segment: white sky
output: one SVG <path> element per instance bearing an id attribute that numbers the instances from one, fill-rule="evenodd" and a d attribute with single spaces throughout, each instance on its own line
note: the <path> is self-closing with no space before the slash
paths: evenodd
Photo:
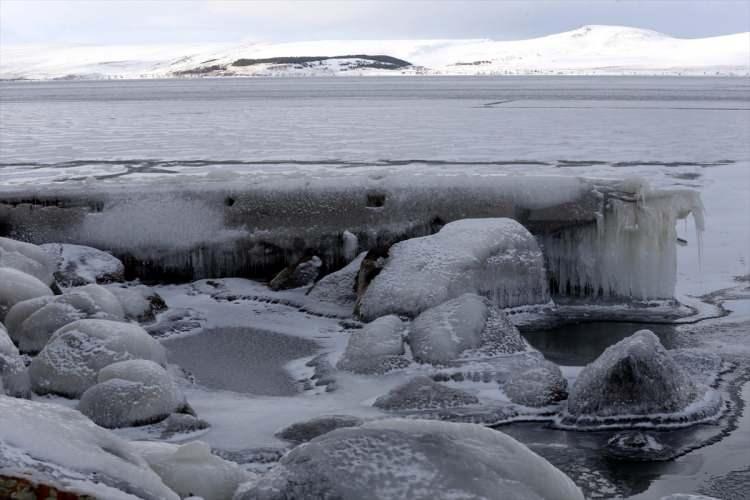
<path id="1" fill-rule="evenodd" d="M 76 44 L 80 43 L 107 44 L 238 42 L 244 40 L 289 41 L 325 39 L 463 38 L 519 39 L 565 31 L 586 24 L 612 24 L 648 28 L 681 37 L 702 37 L 750 30 L 750 0 L 659 1 L 649 0 L 600 0 L 454 1 L 392 0 L 307 1 L 177 0 L 0 0 L 0 43 Z"/>

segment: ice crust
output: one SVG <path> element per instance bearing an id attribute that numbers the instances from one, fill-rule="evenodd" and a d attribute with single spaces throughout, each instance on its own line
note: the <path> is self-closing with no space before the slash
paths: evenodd
<path id="1" fill-rule="evenodd" d="M 0 413 L 2 420 L 0 427 L 0 475 L 25 478 L 38 483 L 53 486 L 61 490 L 114 500 L 130 500 L 137 498 L 148 500 L 178 500 L 178 495 L 168 488 L 137 453 L 133 446 L 110 432 L 97 426 L 79 412 L 59 405 L 35 402 L 0 396 Z"/>
<path id="2" fill-rule="evenodd" d="M 268 473 L 242 486 L 236 496 L 236 500 L 279 500 L 289 498 L 337 498 L 343 500 L 383 500 L 395 498 L 476 498 L 512 500 L 583 500 L 582 493 L 567 476 L 519 442 L 500 432 L 472 424 L 459 424 L 418 420 L 387 419 L 368 423 L 356 428 L 339 429 L 321 436 L 292 450 Z"/>
<path id="3" fill-rule="evenodd" d="M 199 440 L 180 445 L 166 443 L 138 441 L 131 444 L 166 484 L 182 497 L 197 496 L 209 500 L 231 500 L 239 485 L 251 476 L 236 464 L 212 454 L 209 445 Z"/>
<path id="4" fill-rule="evenodd" d="M 70 397 L 79 397 L 90 387 L 96 383 L 98 374 L 101 369 L 113 363 L 130 359 L 144 359 L 153 361 L 162 366 L 166 366 L 166 350 L 138 325 L 97 319 L 83 319 L 67 325 L 56 331 L 48 343 L 30 365 L 30 373 L 33 391 L 41 394 L 52 393 Z"/>
<path id="5" fill-rule="evenodd" d="M 543 256 L 533 235 L 514 219 L 484 219 L 466 219 L 447 223 L 437 234 L 403 241 L 392 246 L 384 268 L 375 278 L 365 292 L 360 305 L 360 313 L 366 319 L 373 319 L 388 314 L 401 314 L 414 317 L 423 311 L 467 292 L 483 294 L 500 308 L 549 302 Z"/>
<path id="6" fill-rule="evenodd" d="M 97 384 L 87 389 L 81 397 L 78 409 L 101 427 L 114 428 L 148 424 L 163 420 L 170 414 L 184 408 L 186 404 L 185 397 L 165 369 L 152 361 L 137 359 L 114 363 L 105 367 L 99 371 Z"/>
<path id="7" fill-rule="evenodd" d="M 14 305 L 8 313 L 6 319 L 11 337 L 17 342 L 21 352 L 35 353 L 41 351 L 56 330 L 79 319 L 90 318 L 108 319 L 116 321 L 124 320 L 123 310 L 118 300 L 106 289 L 97 285 L 88 285 L 83 287 L 72 289 L 62 295 L 38 297 L 20 302 Z"/>
<path id="8" fill-rule="evenodd" d="M 53 274 L 55 267 L 55 261 L 39 246 L 3 237 L 0 237 L 0 267 L 10 267 L 31 275 L 48 285 L 51 285 L 54 279 Z"/>
<path id="9" fill-rule="evenodd" d="M 8 312 L 16 303 L 33 298 L 53 295 L 51 289 L 44 283 L 38 279 L 30 275 L 16 269 L 7 267 L 0 267 L 0 321 L 4 321 L 5 317 Z"/>
<path id="10" fill-rule="evenodd" d="M 42 249 L 55 259 L 57 264 L 55 274 L 59 282 L 65 286 L 79 286 L 93 283 L 98 284 L 124 280 L 124 266 L 122 262 L 111 254 L 95 248 L 80 245 L 57 243 L 41 244 Z"/>

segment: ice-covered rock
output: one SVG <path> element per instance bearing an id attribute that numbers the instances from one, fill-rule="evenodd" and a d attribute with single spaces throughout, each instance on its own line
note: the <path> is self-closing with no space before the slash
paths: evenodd
<path id="1" fill-rule="evenodd" d="M 545 303 L 549 301 L 543 255 L 533 235 L 514 219 L 466 219 L 448 223 L 437 234 L 406 240 L 391 246 L 384 268 L 373 280 L 362 297 L 359 312 L 365 320 L 369 320 L 388 314 L 401 314 L 413 317 L 426 310 L 467 292 L 477 293 L 487 297 L 496 305 L 502 308 L 530 304 Z"/>
<path id="2" fill-rule="evenodd" d="M 123 500 L 137 498 L 148 500 L 178 500 L 178 495 L 168 488 L 142 457 L 137 454 L 129 443 L 96 425 L 79 412 L 60 405 L 41 403 L 0 396 L 0 413 L 2 420 L 0 427 L 0 476 L 28 479 L 33 484 L 49 486 L 59 491 L 109 500 Z"/>
<path id="3" fill-rule="evenodd" d="M 405 410 L 438 409 L 461 407 L 480 403 L 477 397 L 463 390 L 451 388 L 436 382 L 426 376 L 419 376 L 391 390 L 388 394 L 378 397 L 373 406 L 386 410 L 396 411 Z"/>
<path id="4" fill-rule="evenodd" d="M 408 339 L 415 359 L 421 362 L 437 364 L 444 364 L 457 359 L 463 353 L 470 350 L 481 349 L 483 354 L 487 355 L 525 351 L 528 347 L 513 324 L 509 321 L 503 312 L 478 295 L 467 293 L 425 311 L 414 320 L 409 330 Z"/>
<path id="5" fill-rule="evenodd" d="M 275 434 L 278 438 L 295 443 L 300 443 L 309 441 L 314 438 L 339 428 L 362 426 L 363 420 L 355 416 L 343 415 L 327 415 L 296 423 L 289 426 Z"/>
<path id="6" fill-rule="evenodd" d="M 313 284 L 319 275 L 322 266 L 322 262 L 320 258 L 316 256 L 310 256 L 286 268 L 277 274 L 269 284 L 269 287 L 274 290 L 280 290 L 297 288 Z"/>
<path id="7" fill-rule="evenodd" d="M 652 416 L 658 417 L 683 411 L 701 395 L 701 391 L 685 371 L 675 362 L 654 333 L 648 330 L 641 330 L 605 350 L 595 361 L 584 368 L 577 378 L 571 390 L 563 420 L 564 425 L 595 424 L 597 420 L 605 422 L 636 417 Z"/>
<path id="8" fill-rule="evenodd" d="M 55 261 L 39 246 L 3 237 L 0 237 L 0 267 L 6 267 L 13 268 L 35 277 L 47 285 L 51 285 L 54 280 L 53 274 L 55 269 Z"/>
<path id="9" fill-rule="evenodd" d="M 666 445 L 661 443 L 653 433 L 649 433 L 638 431 L 624 431 L 616 434 L 609 439 L 606 446 L 606 452 L 608 456 L 619 460 L 640 461 L 666 460 L 673 456 L 673 450 Z"/>
<path id="10" fill-rule="evenodd" d="M 124 281 L 124 266 L 122 262 L 111 254 L 91 247 L 72 244 L 50 243 L 41 245 L 42 249 L 55 260 L 56 264 L 55 276 L 60 283 L 65 286 L 79 286 L 94 283 L 100 284 L 120 281 Z"/>
<path id="11" fill-rule="evenodd" d="M 356 278 L 363 260 L 367 252 L 363 252 L 341 269 L 325 276 L 321 279 L 308 291 L 307 295 L 311 299 L 322 302 L 338 304 L 353 308 L 357 298 L 356 289 Z"/>
<path id="12" fill-rule="evenodd" d="M 390 315 L 379 318 L 372 322 L 365 325 L 362 329 L 354 331 L 350 336 L 343 356 L 337 364 L 337 368 L 363 374 L 383 373 L 393 367 L 409 365 L 409 361 L 401 357 L 404 353 L 404 334 L 408 325 L 396 316 Z"/>
<path id="13" fill-rule="evenodd" d="M 249 474 L 235 463 L 223 459 L 211 453 L 209 445 L 199 440 L 182 445 L 154 442 L 132 442 L 133 446 L 165 483 L 182 497 L 198 496 L 210 500 L 231 500 L 240 484 L 250 478 Z"/>
<path id="14" fill-rule="evenodd" d="M 174 413 L 169 415 L 166 419 L 159 423 L 158 426 L 161 431 L 160 439 L 170 439 L 178 434 L 185 434 L 200 431 L 210 427 L 208 422 L 193 415 L 185 413 Z"/>
<path id="15" fill-rule="evenodd" d="M 535 367 L 513 373 L 503 386 L 503 390 L 510 400 L 517 404 L 534 407 L 539 407 L 553 404 L 567 398 L 568 394 L 567 389 L 568 384 L 559 367 L 553 363 L 546 361 Z"/>
<path id="16" fill-rule="evenodd" d="M 501 432 L 476 425 L 417 420 L 389 419 L 365 423 L 362 427 L 339 429 L 321 436 L 290 451 L 273 470 L 241 486 L 235 500 L 279 500 L 293 498 L 335 498 L 341 500 L 388 500 L 398 498 L 426 499 L 549 500 L 583 500 L 583 494 L 567 476 L 522 444 Z"/>
<path id="17" fill-rule="evenodd" d="M 30 385 L 27 368 L 19 354 L 18 350 L 8 335 L 4 326 L 0 322 L 0 395 L 5 394 L 16 397 L 28 397 L 30 394 Z"/>
<path id="18" fill-rule="evenodd" d="M 0 267 L 0 321 L 4 321 L 5 317 L 8 312 L 16 303 L 37 297 L 54 295 L 52 290 L 43 282 L 31 275 L 10 267 Z"/>
<path id="19" fill-rule="evenodd" d="M 22 352 L 35 353 L 40 351 L 46 344 L 56 330 L 68 324 L 81 319 L 90 318 L 108 319 L 117 321 L 124 320 L 122 309 L 116 299 L 109 291 L 98 285 L 89 285 L 69 290 L 62 295 L 38 297 L 17 303 L 12 307 L 6 316 L 6 320 L 10 334 Z"/>
<path id="20" fill-rule="evenodd" d="M 111 364 L 101 369 L 97 377 L 98 383 L 84 391 L 79 404 L 79 410 L 100 426 L 110 428 L 128 427 L 154 423 L 165 419 L 172 413 L 181 411 L 186 405 L 185 397 L 165 369 L 151 360 L 134 359 Z"/>
<path id="21" fill-rule="evenodd" d="M 119 300 L 126 318 L 140 322 L 154 321 L 157 313 L 165 310 L 167 307 L 165 302 L 161 296 L 149 287 L 144 285 L 128 286 L 113 285 L 106 288 Z"/>
<path id="22" fill-rule="evenodd" d="M 166 349 L 137 325 L 100 319 L 83 319 L 65 326 L 58 330 L 39 354 L 31 363 L 30 374 L 33 390 L 39 394 L 54 393 L 69 397 L 78 397 L 97 382 L 99 371 L 110 364 L 131 359 L 144 359 L 153 361 L 163 366 L 166 365 Z"/>

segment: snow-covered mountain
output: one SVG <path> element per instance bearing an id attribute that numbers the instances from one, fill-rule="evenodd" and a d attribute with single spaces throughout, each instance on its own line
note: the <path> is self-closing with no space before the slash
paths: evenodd
<path id="1" fill-rule="evenodd" d="M 0 79 L 113 78 L 150 78 L 216 76 L 298 76 L 416 74 L 439 75 L 552 74 L 595 74 L 750 75 L 750 32 L 700 39 L 680 39 L 650 30 L 626 27 L 593 25 L 566 32 L 527 40 L 497 41 L 486 39 L 451 40 L 341 40 L 286 43 L 261 43 L 161 46 L 0 46 Z"/>

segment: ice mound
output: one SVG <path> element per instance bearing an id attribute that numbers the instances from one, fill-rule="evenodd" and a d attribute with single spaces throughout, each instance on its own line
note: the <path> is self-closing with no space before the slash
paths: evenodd
<path id="1" fill-rule="evenodd" d="M 295 443 L 301 443 L 309 441 L 314 438 L 339 428 L 352 427 L 356 427 L 363 424 L 363 420 L 357 417 L 346 415 L 330 415 L 318 417 L 305 421 L 296 423 L 289 426 L 276 433 L 276 437 Z"/>
<path id="2" fill-rule="evenodd" d="M 41 245 L 42 249 L 56 261 L 56 267 L 55 276 L 62 286 L 79 286 L 93 283 L 100 284 L 120 281 L 124 281 L 124 266 L 122 262 L 111 254 L 91 247 L 72 244 L 51 243 Z"/>
<path id="3" fill-rule="evenodd" d="M 35 277 L 47 285 L 51 285 L 54 280 L 53 274 L 55 269 L 55 261 L 39 246 L 3 237 L 0 237 L 0 267 L 6 267 L 13 268 Z"/>
<path id="4" fill-rule="evenodd" d="M 156 318 L 156 314 L 163 311 L 167 308 L 166 304 L 161 296 L 149 287 L 144 285 L 128 286 L 113 285 L 106 288 L 119 300 L 126 318 L 140 322 L 152 321 Z"/>
<path id="5" fill-rule="evenodd" d="M 372 322 L 367 324 L 361 329 L 353 332 L 350 336 L 343 356 L 336 366 L 341 369 L 363 374 L 383 373 L 394 367 L 409 365 L 409 360 L 400 357 L 405 353 L 403 337 L 408 325 L 396 316 L 390 315 L 379 318 Z"/>
<path id="6" fill-rule="evenodd" d="M 423 312 L 413 321 L 407 338 L 415 360 L 426 363 L 444 364 L 457 359 L 467 351 L 482 349 L 474 353 L 487 355 L 516 352 L 525 350 L 527 345 L 517 330 L 502 312 L 480 296 L 467 293 Z"/>
<path id="7" fill-rule="evenodd" d="M 0 321 L 4 321 L 5 317 L 8 312 L 16 303 L 37 297 L 53 295 L 52 290 L 44 283 L 37 278 L 16 269 L 7 267 L 0 267 Z"/>
<path id="8" fill-rule="evenodd" d="M 448 387 L 438 383 L 426 376 L 418 376 L 407 382 L 394 388 L 387 394 L 376 399 L 373 406 L 386 410 L 396 411 L 405 410 L 439 409 L 461 407 L 478 404 L 480 400 L 475 396 L 465 391 Z"/>
<path id="9" fill-rule="evenodd" d="M 249 474 L 236 464 L 212 454 L 208 444 L 196 441 L 181 445 L 165 443 L 140 441 L 131 444 L 166 484 L 182 497 L 196 496 L 211 500 L 231 500 L 240 484 L 249 479 Z"/>
<path id="10" fill-rule="evenodd" d="M 57 331 L 39 354 L 31 363 L 30 370 L 32 389 L 39 394 L 53 393 L 69 397 L 77 398 L 98 381 L 97 377 L 101 369 L 116 362 L 132 359 L 144 359 L 153 361 L 163 366 L 166 365 L 166 352 L 163 346 L 137 325 L 100 319 L 83 319 L 65 326 Z"/>
<path id="11" fill-rule="evenodd" d="M 173 413 L 183 410 L 186 406 L 185 397 L 164 368 L 150 360 L 135 359 L 114 363 L 103 368 L 99 371 L 97 384 L 87 389 L 80 398 L 79 410 L 100 426 L 108 428 L 117 428 L 150 424 L 163 420 Z"/>
<path id="12" fill-rule="evenodd" d="M 16 397 L 28 397 L 30 394 L 30 384 L 27 370 L 25 364 L 19 354 L 18 350 L 8 335 L 4 326 L 0 322 L 0 395 L 5 394 Z"/>
<path id="13" fill-rule="evenodd" d="M 621 425 L 626 427 L 671 422 L 687 424 L 719 412 L 720 404 L 715 393 L 704 386 L 696 384 L 691 378 L 676 362 L 660 342 L 657 336 L 648 330 L 641 330 L 608 348 L 592 363 L 583 369 L 572 388 L 562 419 L 563 426 L 574 426 Z"/>
<path id="14" fill-rule="evenodd" d="M 118 321 L 124 320 L 122 308 L 116 298 L 108 291 L 99 285 L 90 285 L 70 290 L 63 295 L 39 297 L 16 303 L 5 316 L 10 335 L 17 344 L 22 352 L 31 353 L 37 353 L 44 347 L 56 330 L 79 319 L 91 318 L 108 319 Z"/>
<path id="15" fill-rule="evenodd" d="M 368 321 L 387 314 L 400 314 L 414 317 L 423 311 L 468 292 L 477 293 L 487 297 L 500 308 L 532 304 L 545 303 L 549 301 L 543 255 L 533 235 L 516 220 L 499 218 L 465 219 L 449 223 L 434 235 L 406 240 L 392 245 L 384 267 L 365 291 L 358 312 Z"/>
<path id="16" fill-rule="evenodd" d="M 241 486 L 235 500 L 279 500 L 291 498 L 334 498 L 342 500 L 388 500 L 396 498 L 428 498 L 459 499 L 480 498 L 490 500 L 584 500 L 581 491 L 567 476 L 522 444 L 502 433 L 473 424 L 459 424 L 418 420 L 389 419 L 367 423 L 357 428 L 339 429 L 321 436 L 290 451 L 272 471 Z"/>
<path id="17" fill-rule="evenodd" d="M 178 500 L 178 495 L 171 491 L 151 469 L 145 460 L 138 455 L 130 444 L 106 430 L 99 427 L 77 411 L 58 405 L 41 403 L 0 396 L 0 413 L 2 420 L 0 427 L 0 476 L 26 479 L 35 485 L 45 485 L 61 491 L 110 500 L 123 500 L 135 498 L 150 500 Z"/>
<path id="18" fill-rule="evenodd" d="M 567 382 L 558 366 L 553 363 L 546 361 L 538 366 L 513 373 L 503 386 L 503 390 L 510 400 L 514 403 L 532 407 L 540 407 L 556 403 L 568 397 Z"/>
<path id="19" fill-rule="evenodd" d="M 326 303 L 332 303 L 347 306 L 350 312 L 352 311 L 357 298 L 356 291 L 356 279 L 361 265 L 367 252 L 363 252 L 341 269 L 325 276 L 318 281 L 308 292 L 308 297 L 313 300 Z"/>

